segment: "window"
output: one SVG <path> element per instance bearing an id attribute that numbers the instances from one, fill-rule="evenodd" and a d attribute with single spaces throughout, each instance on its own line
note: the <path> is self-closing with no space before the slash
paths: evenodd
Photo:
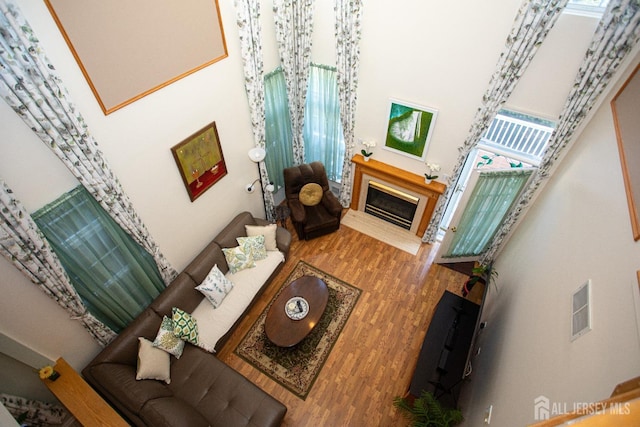
<path id="1" fill-rule="evenodd" d="M 51 245 L 68 275 L 72 284 L 91 313 L 116 332 L 120 331 L 144 309 L 164 288 L 164 284 L 153 258 L 130 237 L 102 208 L 83 186 L 79 186 L 33 214 L 33 218 Z"/>
<path id="2" fill-rule="evenodd" d="M 565 9 L 566 12 L 581 15 L 596 17 L 598 18 L 602 16 L 610 0 L 569 0 L 569 1 Z"/>
<path id="3" fill-rule="evenodd" d="M 327 172 L 328 180 L 336 182 L 341 182 L 345 148 L 340 112 L 336 72 L 335 68 L 322 65 L 311 64 L 306 100 L 303 133 L 305 152 L 305 162 L 319 161 L 323 163 Z M 267 156 L 265 161 L 270 177 L 277 189 L 283 187 L 282 169 L 293 164 L 292 153 L 292 130 L 283 70 L 279 68 L 265 76 L 265 127 Z"/>
<path id="4" fill-rule="evenodd" d="M 324 164 L 329 181 L 341 182 L 345 146 L 342 125 L 340 117 L 340 111 L 336 72 L 334 67 L 312 64 L 309 77 L 305 114 L 304 132 L 305 158 L 306 162 L 320 161 Z"/>
<path id="5" fill-rule="evenodd" d="M 271 181 L 277 191 L 284 186 L 283 169 L 293 165 L 292 144 L 293 140 L 287 94 L 286 84 L 282 68 L 278 68 L 265 76 L 265 127 L 266 151 L 265 164 Z"/>
<path id="6" fill-rule="evenodd" d="M 515 163 L 524 162 L 534 165 L 538 165 L 555 127 L 554 123 L 548 120 L 509 110 L 500 110 L 479 142 L 480 147 L 506 157 L 517 159 Z"/>

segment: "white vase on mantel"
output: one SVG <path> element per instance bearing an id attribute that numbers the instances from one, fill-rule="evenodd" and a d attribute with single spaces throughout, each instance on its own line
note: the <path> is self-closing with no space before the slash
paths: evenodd
<path id="1" fill-rule="evenodd" d="M 368 162 L 371 156 L 362 156 L 364 157 L 364 161 L 367 162 Z"/>
<path id="2" fill-rule="evenodd" d="M 425 177 L 425 184 L 430 184 L 432 183 L 432 179 L 428 178 Z"/>

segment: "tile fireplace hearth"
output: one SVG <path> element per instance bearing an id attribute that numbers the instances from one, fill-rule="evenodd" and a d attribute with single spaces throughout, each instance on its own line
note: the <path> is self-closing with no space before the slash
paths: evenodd
<path id="1" fill-rule="evenodd" d="M 432 216 L 439 197 L 443 194 L 446 188 L 444 184 L 434 181 L 429 184 L 424 183 L 424 177 L 372 159 L 366 162 L 361 154 L 357 154 L 352 158 L 355 168 L 351 209 L 364 211 L 410 231 L 421 237 L 424 233 Z M 374 201 L 372 209 L 372 199 L 383 197 L 381 201 Z"/>

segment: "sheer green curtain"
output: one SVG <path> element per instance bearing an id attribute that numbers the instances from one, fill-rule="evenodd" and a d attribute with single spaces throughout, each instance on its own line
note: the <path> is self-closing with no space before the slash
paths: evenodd
<path id="1" fill-rule="evenodd" d="M 33 219 L 46 237 L 70 278 L 71 282 L 89 310 L 94 316 L 117 332 L 122 329 L 131 321 L 165 288 L 162 278 L 152 257 L 126 233 L 115 222 L 101 207 L 83 186 L 79 186 L 33 214 Z"/>
<path id="2" fill-rule="evenodd" d="M 476 256 L 482 254 L 488 247 L 511 206 L 526 184 L 533 170 L 527 170 L 499 171 L 481 172 L 458 225 L 448 252 L 444 257 L 459 257 Z"/>
<path id="3" fill-rule="evenodd" d="M 277 191 L 284 186 L 283 169 L 287 167 L 293 166 L 293 154 L 292 145 L 293 137 L 289 111 L 286 84 L 282 68 L 278 68 L 265 76 L 265 113 L 266 155 L 265 162 L 269 177 L 274 184 Z"/>
<path id="4" fill-rule="evenodd" d="M 316 64 L 312 64 L 310 72 L 306 105 L 304 129 L 305 162 L 319 161 L 323 163 L 327 172 L 328 179 L 337 182 L 341 182 L 345 149 L 345 145 L 340 115 L 339 98 L 335 68 Z"/>

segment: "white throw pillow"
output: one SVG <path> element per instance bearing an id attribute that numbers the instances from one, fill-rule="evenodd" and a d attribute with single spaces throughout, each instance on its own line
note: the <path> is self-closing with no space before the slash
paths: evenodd
<path id="1" fill-rule="evenodd" d="M 270 225 L 263 226 L 245 225 L 247 236 L 252 237 L 250 236 L 265 235 L 265 244 L 266 250 L 271 251 L 277 251 L 276 235 L 277 225 L 275 224 L 268 224 Z"/>
<path id="2" fill-rule="evenodd" d="M 203 294 L 213 306 L 214 308 L 218 308 L 222 303 L 227 294 L 231 291 L 234 285 L 230 280 L 226 278 L 216 265 L 210 270 L 207 276 L 201 284 L 195 288 Z"/>
<path id="3" fill-rule="evenodd" d="M 170 356 L 168 352 L 154 346 L 152 342 L 143 337 L 139 337 L 139 347 L 136 380 L 151 379 L 163 381 L 167 384 L 171 383 L 170 374 Z"/>

